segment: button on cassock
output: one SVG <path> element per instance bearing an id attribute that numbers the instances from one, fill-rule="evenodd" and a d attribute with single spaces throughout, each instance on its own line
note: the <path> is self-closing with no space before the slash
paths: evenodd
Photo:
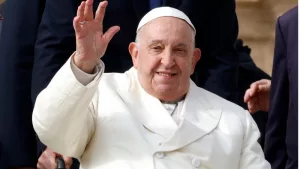
<path id="1" fill-rule="evenodd" d="M 201 163 L 200 161 L 201 160 L 197 158 L 193 158 L 192 161 L 192 166 L 195 167 L 199 167 Z"/>
<path id="2" fill-rule="evenodd" d="M 160 159 L 161 159 L 165 156 L 163 152 L 158 152 L 154 154 L 156 155 L 155 156 Z"/>

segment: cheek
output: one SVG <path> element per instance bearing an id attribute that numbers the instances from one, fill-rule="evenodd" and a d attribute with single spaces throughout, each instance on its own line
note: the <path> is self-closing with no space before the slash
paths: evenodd
<path id="1" fill-rule="evenodd" d="M 182 73 L 185 74 L 189 74 L 189 73 L 192 69 L 191 70 L 192 64 L 192 62 L 188 60 L 184 59 L 179 59 L 177 63 L 177 65 Z"/>
<path id="2" fill-rule="evenodd" d="M 142 61 L 141 68 L 142 69 L 148 73 L 151 74 L 155 72 L 156 72 L 157 67 L 159 67 L 160 63 L 159 59 L 155 58 L 154 56 L 153 58 L 149 58 Z"/>

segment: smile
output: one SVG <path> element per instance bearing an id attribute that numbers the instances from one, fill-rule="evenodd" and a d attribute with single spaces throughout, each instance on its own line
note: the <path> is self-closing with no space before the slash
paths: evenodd
<path id="1" fill-rule="evenodd" d="M 176 75 L 176 73 L 169 73 L 157 72 L 158 75 L 166 77 L 172 77 Z"/>

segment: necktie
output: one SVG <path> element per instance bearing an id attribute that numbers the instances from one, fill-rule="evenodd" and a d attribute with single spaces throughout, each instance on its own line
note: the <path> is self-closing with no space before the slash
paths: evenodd
<path id="1" fill-rule="evenodd" d="M 149 4 L 150 10 L 154 8 L 162 6 L 161 5 L 161 0 L 149 0 Z"/>

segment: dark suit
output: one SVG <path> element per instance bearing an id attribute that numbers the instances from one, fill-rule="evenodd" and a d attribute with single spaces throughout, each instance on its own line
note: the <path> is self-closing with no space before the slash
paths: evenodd
<path id="1" fill-rule="evenodd" d="M 4 7 L 4 2 L 2 3 L 0 3 L 0 37 L 1 35 L 1 31 L 3 19 L 4 13 L 3 11 Z"/>
<path id="2" fill-rule="evenodd" d="M 7 165 L 19 167 L 26 166 L 36 167 L 36 138 L 32 126 L 31 118 L 32 104 L 30 97 L 31 79 L 34 51 L 33 47 L 36 39 L 36 35 L 43 5 L 41 0 L 30 0 L 26 1 L 12 0 L 6 0 L 4 9 L 5 17 L 3 21 L 0 43 L 0 97 L 0 105 L 1 109 L 0 114 L 0 140 L 2 147 L 0 154 L 1 164 L 5 169 Z"/>
<path id="3" fill-rule="evenodd" d="M 4 145 L 4 149 L 0 154 L 6 158 L 8 166 L 36 166 L 35 148 L 36 142 L 31 122 L 32 104 L 41 90 L 45 88 L 58 69 L 62 66 L 75 49 L 75 37 L 72 22 L 81 0 L 31 0 L 27 1 L 7 0 L 6 16 L 3 27 L 3 35 L 0 40 L 0 72 L 6 72 L 0 75 L 0 142 Z M 238 31 L 234 0 L 216 0 L 212 1 L 202 0 L 163 0 L 163 5 L 175 7 L 189 15 L 197 30 L 196 43 L 202 50 L 202 57 L 200 62 L 197 66 L 194 78 L 198 85 L 202 86 L 216 93 L 225 98 L 232 100 L 236 99 L 236 84 L 237 56 L 233 47 Z M 104 25 L 105 30 L 114 25 L 119 25 L 122 30 L 113 38 L 103 59 L 106 65 L 106 72 L 123 72 L 133 65 L 128 50 L 128 46 L 135 38 L 135 32 L 139 21 L 149 10 L 149 3 L 139 0 L 134 0 L 130 2 L 123 0 L 109 0 L 109 4 L 105 14 Z M 95 0 L 95 9 L 100 1 Z M 39 149 L 44 149 L 43 145 L 39 144 Z"/>
<path id="4" fill-rule="evenodd" d="M 240 40 L 238 40 L 235 47 L 238 53 L 239 60 L 238 77 L 238 88 L 237 92 L 238 96 L 238 100 L 236 103 L 241 106 L 245 109 L 249 109 L 246 103 L 244 103 L 244 95 L 247 89 L 249 89 L 250 85 L 254 82 L 263 79 L 272 79 L 269 75 L 259 68 L 256 65 L 252 59 L 250 55 L 251 49 L 247 46 L 243 46 L 243 42 Z M 251 114 L 257 125 L 261 133 L 261 136 L 259 140 L 260 145 L 264 148 L 265 132 L 265 127 L 266 127 L 268 112 L 259 111 L 257 113 Z"/>
<path id="5" fill-rule="evenodd" d="M 277 23 L 276 28 L 275 51 L 273 66 L 273 70 L 271 86 L 270 107 L 269 117 L 266 129 L 265 154 L 266 158 L 271 164 L 273 169 L 298 169 L 298 7 L 296 7 L 279 17 Z"/>

